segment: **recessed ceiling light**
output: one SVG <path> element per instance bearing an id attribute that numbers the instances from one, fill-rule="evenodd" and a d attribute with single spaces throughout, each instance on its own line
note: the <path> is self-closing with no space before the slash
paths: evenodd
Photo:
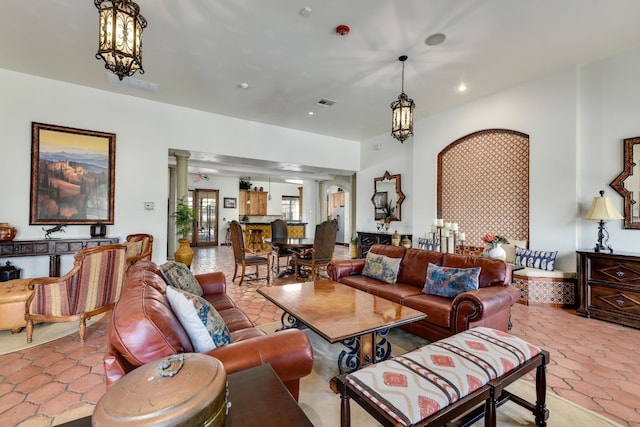
<path id="1" fill-rule="evenodd" d="M 458 87 L 458 91 L 460 92 L 464 92 L 468 89 L 467 88 L 466 84 L 462 83 L 460 83 L 460 85 Z"/>
<path id="2" fill-rule="evenodd" d="M 435 46 L 440 44 L 444 42 L 446 38 L 447 37 L 443 34 L 441 33 L 437 33 L 430 36 L 425 39 L 425 44 L 429 46 Z"/>
<path id="3" fill-rule="evenodd" d="M 244 82 L 241 83 L 237 86 L 242 89 L 248 89 L 249 87 L 248 83 Z"/>
<path id="4" fill-rule="evenodd" d="M 313 111 L 309 111 L 308 114 L 309 116 L 313 116 L 314 114 L 314 112 Z"/>

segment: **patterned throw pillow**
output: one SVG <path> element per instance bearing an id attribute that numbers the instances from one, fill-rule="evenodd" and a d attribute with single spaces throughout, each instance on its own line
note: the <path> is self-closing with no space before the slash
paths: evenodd
<path id="1" fill-rule="evenodd" d="M 557 258 L 557 251 L 546 251 L 528 250 L 516 247 L 516 251 L 515 264 L 520 266 L 539 269 L 549 271 L 554 271 L 556 256 Z"/>
<path id="2" fill-rule="evenodd" d="M 160 266 L 160 268 L 167 284 L 173 287 L 190 293 L 199 296 L 203 295 L 202 289 L 197 280 L 189 268 L 185 264 L 173 261 L 168 261 Z"/>
<path id="3" fill-rule="evenodd" d="M 463 268 L 443 267 L 430 263 L 428 263 L 426 282 L 422 292 L 429 295 L 435 295 L 450 298 L 454 298 L 459 294 L 464 292 L 478 289 L 479 285 L 479 276 L 481 269 L 480 267 L 470 268 Z"/>
<path id="4" fill-rule="evenodd" d="M 167 287 L 166 292 L 167 298 L 174 313 L 187 333 L 196 352 L 206 352 L 215 348 L 229 344 L 231 341 L 231 336 L 227 326 L 221 316 L 210 303 L 203 298 L 178 289 Z"/>
<path id="5" fill-rule="evenodd" d="M 396 283 L 397 277 L 399 270 L 401 258 L 394 258 L 368 252 L 366 256 L 365 263 L 362 274 L 365 276 L 372 278 L 391 284 Z"/>

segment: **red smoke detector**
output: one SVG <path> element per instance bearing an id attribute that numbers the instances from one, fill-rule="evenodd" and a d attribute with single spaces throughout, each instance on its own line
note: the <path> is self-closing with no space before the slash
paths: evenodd
<path id="1" fill-rule="evenodd" d="M 340 25 L 336 27 L 336 33 L 342 36 L 346 35 L 349 33 L 350 29 L 347 25 Z"/>

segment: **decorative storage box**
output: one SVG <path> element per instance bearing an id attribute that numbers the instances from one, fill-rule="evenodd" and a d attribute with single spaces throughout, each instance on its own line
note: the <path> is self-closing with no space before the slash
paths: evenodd
<path id="1" fill-rule="evenodd" d="M 198 353 L 185 353 L 171 356 L 139 367 L 116 382 L 98 402 L 92 417 L 92 426 L 168 426 L 185 425 L 217 427 L 224 426 L 228 409 L 227 394 L 228 390 L 226 373 L 222 364 L 218 359 Z"/>
<path id="2" fill-rule="evenodd" d="M 0 267 L 0 282 L 2 282 L 15 279 L 19 279 L 21 275 L 21 269 L 14 266 L 8 261 L 7 261 L 5 266 Z"/>

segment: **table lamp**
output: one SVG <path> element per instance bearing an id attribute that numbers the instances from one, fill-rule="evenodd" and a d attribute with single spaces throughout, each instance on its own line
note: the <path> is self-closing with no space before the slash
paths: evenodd
<path id="1" fill-rule="evenodd" d="M 605 227 L 605 221 L 623 219 L 623 217 L 614 206 L 609 198 L 604 196 L 604 191 L 600 190 L 600 197 L 594 197 L 592 203 L 591 207 L 585 216 L 585 219 L 599 221 L 598 234 L 598 240 L 594 250 L 596 252 L 607 250 L 611 253 L 613 252 L 612 248 L 608 245 L 609 234 Z"/>

